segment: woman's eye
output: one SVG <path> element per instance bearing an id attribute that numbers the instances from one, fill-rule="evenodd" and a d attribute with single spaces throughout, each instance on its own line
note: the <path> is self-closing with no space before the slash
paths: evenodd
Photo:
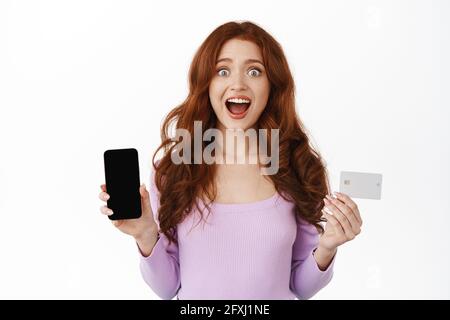
<path id="1" fill-rule="evenodd" d="M 219 77 L 220 76 L 224 76 L 228 74 L 228 70 L 224 69 L 220 69 L 218 72 Z"/>
<path id="2" fill-rule="evenodd" d="M 260 75 L 261 73 L 260 69 L 254 68 L 250 70 L 249 70 L 248 74 L 252 77 L 256 77 Z M 219 69 L 217 72 L 218 75 L 222 77 L 223 76 L 228 76 L 230 72 L 226 69 Z"/>
<path id="3" fill-rule="evenodd" d="M 253 69 L 251 69 L 249 73 L 252 77 L 255 77 L 260 75 L 261 71 L 255 68 Z"/>

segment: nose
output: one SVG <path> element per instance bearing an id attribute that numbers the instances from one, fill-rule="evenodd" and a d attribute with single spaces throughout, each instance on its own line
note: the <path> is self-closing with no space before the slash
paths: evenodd
<path id="1" fill-rule="evenodd" d="M 233 77 L 231 86 L 231 90 L 237 91 L 246 90 L 247 88 L 247 86 L 245 82 L 244 76 L 238 73 Z"/>

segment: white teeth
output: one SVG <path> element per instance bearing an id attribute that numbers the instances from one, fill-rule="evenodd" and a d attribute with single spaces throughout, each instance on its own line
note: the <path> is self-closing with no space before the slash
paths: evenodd
<path id="1" fill-rule="evenodd" d="M 228 99 L 227 102 L 238 103 L 250 103 L 250 101 L 246 99 L 242 99 L 232 98 L 233 99 Z"/>

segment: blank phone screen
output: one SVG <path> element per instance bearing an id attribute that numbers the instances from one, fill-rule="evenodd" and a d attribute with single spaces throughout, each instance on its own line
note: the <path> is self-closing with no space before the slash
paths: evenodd
<path id="1" fill-rule="evenodd" d="M 133 219 L 141 217 L 141 199 L 139 191 L 140 183 L 139 168 L 138 153 L 136 149 L 122 149 L 108 150 L 104 152 L 104 159 L 106 186 L 106 190 L 110 197 L 107 201 L 107 205 L 114 213 L 108 217 L 112 220 L 127 219 Z"/>

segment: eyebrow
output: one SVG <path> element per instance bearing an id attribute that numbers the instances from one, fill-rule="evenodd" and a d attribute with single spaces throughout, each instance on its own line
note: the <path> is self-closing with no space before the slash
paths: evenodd
<path id="1" fill-rule="evenodd" d="M 245 59 L 245 64 L 256 63 L 258 63 L 264 66 L 264 65 L 260 60 L 256 59 L 247 59 L 246 61 Z M 232 62 L 233 60 L 229 58 L 223 58 L 218 60 L 217 59 L 216 64 L 223 61 Z"/>

